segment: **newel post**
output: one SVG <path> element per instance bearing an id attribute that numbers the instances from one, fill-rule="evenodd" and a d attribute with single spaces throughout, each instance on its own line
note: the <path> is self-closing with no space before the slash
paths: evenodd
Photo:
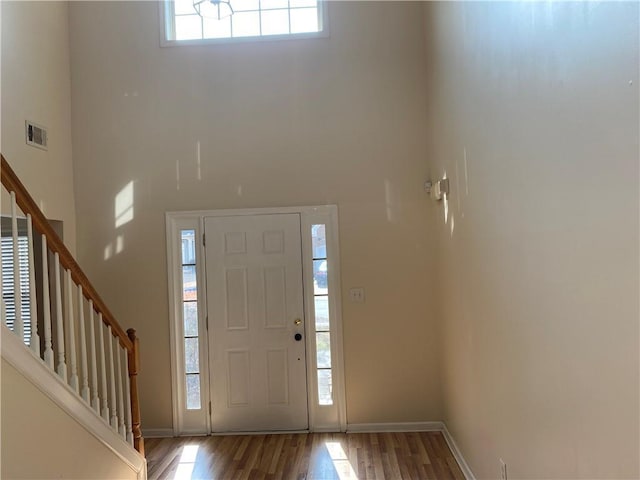
<path id="1" fill-rule="evenodd" d="M 137 376 L 139 368 L 139 341 L 136 335 L 135 329 L 127 329 L 128 336 L 132 343 L 132 350 L 128 352 L 128 372 L 130 380 L 130 395 L 132 419 L 132 430 L 134 442 L 134 447 L 138 452 L 144 456 L 144 438 L 142 437 L 138 390 L 137 381 Z"/>

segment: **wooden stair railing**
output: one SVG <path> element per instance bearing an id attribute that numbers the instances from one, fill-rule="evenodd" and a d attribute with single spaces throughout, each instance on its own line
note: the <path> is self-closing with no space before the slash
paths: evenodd
<path id="1" fill-rule="evenodd" d="M 57 361 L 55 372 L 115 430 L 139 452 L 144 456 L 144 441 L 141 431 L 137 378 L 139 367 L 139 342 L 134 329 L 124 331 L 29 193 L 9 165 L 1 154 L 1 182 L 11 197 L 12 209 L 12 239 L 14 289 L 13 293 L 14 331 L 22 338 L 24 326 L 31 327 L 30 349 L 54 371 L 54 354 Z M 17 207 L 21 209 L 27 222 L 29 261 L 29 292 L 23 292 L 30 296 L 30 325 L 26 325 L 22 313 L 21 291 L 25 286 L 21 283 L 18 256 Z M 34 257 L 34 237 L 36 232 L 41 235 L 42 255 L 42 300 L 44 306 L 43 319 L 38 320 L 35 294 Z M 75 327 L 79 327 L 80 349 L 80 378 L 78 374 Z M 52 338 L 52 315 L 55 319 L 56 340 Z M 44 351 L 40 352 L 40 333 L 44 334 Z M 49 260 L 52 256 L 55 274 L 50 274 Z M 68 338 L 68 348 L 65 354 L 65 331 Z M 117 338 L 115 355 L 113 348 L 113 337 Z M 128 397 L 128 405 L 124 407 L 123 396 Z M 54 283 L 50 291 L 49 276 Z M 44 323 L 39 333 L 38 322 Z M 77 289 L 77 298 L 73 296 L 73 289 Z M 65 315 L 61 314 L 63 304 L 65 308 Z M 61 279 L 67 277 L 63 287 Z M 88 310 L 88 322 L 84 317 Z M 98 330 L 97 339 L 95 333 L 96 325 Z M 121 356 L 126 363 L 122 365 Z M 104 339 L 105 326 L 107 335 Z"/>

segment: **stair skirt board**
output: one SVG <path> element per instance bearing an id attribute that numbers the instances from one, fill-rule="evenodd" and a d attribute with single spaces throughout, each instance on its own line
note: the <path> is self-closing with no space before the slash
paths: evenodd
<path id="1" fill-rule="evenodd" d="M 2 325 L 1 339 L 2 357 L 22 375 L 62 410 L 75 420 L 133 470 L 137 475 L 138 479 L 146 479 L 146 459 L 110 428 L 102 418 L 97 416 L 94 410 L 85 402 L 74 391 L 46 366 L 44 362 L 22 343 L 19 338 L 4 325 Z"/>

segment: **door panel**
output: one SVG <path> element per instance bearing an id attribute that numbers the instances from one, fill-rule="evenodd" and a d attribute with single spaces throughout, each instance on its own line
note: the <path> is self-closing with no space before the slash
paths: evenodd
<path id="1" fill-rule="evenodd" d="M 300 221 L 299 214 L 261 215 L 205 218 L 207 294 L 208 306 L 212 411 L 212 428 L 213 432 L 279 430 L 302 430 L 308 428 L 304 327 L 303 314 L 303 300 Z M 296 340 L 295 334 L 301 334 L 300 340 Z"/>

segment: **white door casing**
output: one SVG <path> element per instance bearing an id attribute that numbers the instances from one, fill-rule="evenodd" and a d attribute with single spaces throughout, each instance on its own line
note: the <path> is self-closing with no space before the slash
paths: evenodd
<path id="1" fill-rule="evenodd" d="M 208 217 L 204 219 L 208 317 L 209 321 L 209 365 L 212 408 L 211 425 L 212 432 L 299 430 L 308 429 L 306 362 L 300 215 L 295 213 L 285 214 Z"/>
<path id="2" fill-rule="evenodd" d="M 173 423 L 171 431 L 162 430 L 162 435 L 195 435 L 211 433 L 210 419 L 211 393 L 209 386 L 210 371 L 209 354 L 210 349 L 207 322 L 207 309 L 205 250 L 204 239 L 205 219 L 212 217 L 226 217 L 295 214 L 300 216 L 302 243 L 302 263 L 305 315 L 303 319 L 305 332 L 309 431 L 346 431 L 346 411 L 342 335 L 339 232 L 338 227 L 338 208 L 334 205 L 282 207 L 166 212 L 167 263 L 170 312 L 171 372 Z M 327 272 L 328 286 L 328 312 L 330 316 L 331 355 L 333 403 L 329 405 L 319 401 L 319 384 L 316 345 L 316 318 L 318 313 L 314 304 L 314 273 L 312 232 L 317 224 L 326 226 L 326 252 L 330 266 Z M 186 376 L 185 325 L 183 293 L 184 286 L 182 253 L 184 248 L 182 235 L 187 231 L 195 241 L 195 255 L 197 286 L 197 315 L 199 342 L 199 387 L 194 391 L 187 388 Z M 327 312 L 325 308 L 320 314 L 324 316 Z M 147 431 L 150 435 L 158 435 L 154 432 Z"/>

